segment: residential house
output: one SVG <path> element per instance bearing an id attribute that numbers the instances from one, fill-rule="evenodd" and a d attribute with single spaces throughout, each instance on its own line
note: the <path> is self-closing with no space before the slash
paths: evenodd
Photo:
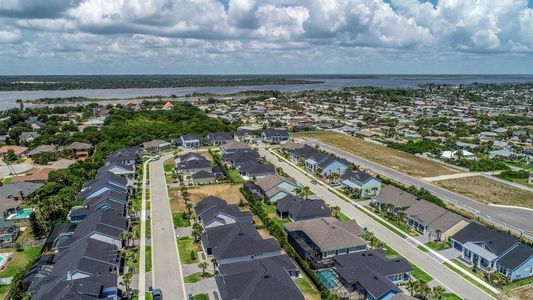
<path id="1" fill-rule="evenodd" d="M 222 155 L 238 153 L 244 153 L 251 152 L 252 148 L 247 144 L 241 142 L 235 141 L 231 141 L 220 146 L 221 153 Z"/>
<path id="2" fill-rule="evenodd" d="M 235 137 L 238 141 L 246 143 L 257 143 L 258 138 L 257 135 L 253 134 L 250 130 L 246 129 L 238 129 L 235 133 Z"/>
<path id="3" fill-rule="evenodd" d="M 277 201 L 276 210 L 277 216 L 280 218 L 288 218 L 292 221 L 298 221 L 332 216 L 329 208 L 322 199 L 303 199 L 293 195 L 289 194 Z"/>
<path id="4" fill-rule="evenodd" d="M 295 180 L 289 177 L 283 177 L 276 174 L 272 174 L 264 177 L 260 179 L 255 183 L 259 189 L 261 194 L 264 199 L 270 202 L 275 203 L 280 199 L 290 194 L 296 194 L 296 191 L 299 187 Z"/>
<path id="5" fill-rule="evenodd" d="M 27 196 L 42 186 L 43 186 L 43 183 L 25 182 L 17 182 L 15 183 L 11 183 L 0 186 L 0 198 L 8 198 L 16 200 L 20 202 L 23 202 L 26 196 Z"/>
<path id="6" fill-rule="evenodd" d="M 64 148 L 63 151 L 67 151 L 73 153 L 76 158 L 84 158 L 90 156 L 91 153 L 94 148 L 91 144 L 88 143 L 74 142 Z"/>
<path id="7" fill-rule="evenodd" d="M 154 140 L 143 143 L 143 148 L 145 152 L 158 153 L 167 149 L 171 147 L 170 143 L 163 140 Z"/>
<path id="8" fill-rule="evenodd" d="M 332 174 L 336 174 L 340 175 L 344 174 L 350 165 L 347 161 L 335 157 L 331 155 L 320 152 L 318 152 L 305 160 L 305 167 L 312 172 L 316 172 L 323 176 L 327 176 Z"/>
<path id="9" fill-rule="evenodd" d="M 172 110 L 174 106 L 172 103 L 173 102 L 168 101 L 163 105 L 162 110 Z"/>
<path id="10" fill-rule="evenodd" d="M 143 149 L 139 147 L 131 147 L 127 148 L 122 148 L 118 149 L 106 159 L 106 165 L 113 163 L 119 163 L 127 165 L 135 165 L 138 160 L 142 155 L 143 153 Z"/>
<path id="11" fill-rule="evenodd" d="M 15 226 L 9 226 L 7 227 L 0 227 L 0 244 L 3 243 L 10 243 L 14 242 L 17 238 L 20 232 L 20 231 L 19 227 Z"/>
<path id="12" fill-rule="evenodd" d="M 52 168 L 37 168 L 30 171 L 24 175 L 20 175 L 14 176 L 11 179 L 11 183 L 27 182 L 38 183 L 43 183 L 43 184 L 48 180 L 48 176 L 50 172 L 55 170 Z"/>
<path id="13" fill-rule="evenodd" d="M 248 224 L 235 223 L 229 225 L 206 228 L 201 237 L 201 241 L 205 254 L 209 257 L 213 256 L 216 257 L 218 266 L 231 263 L 247 261 L 281 255 L 281 249 L 276 240 L 272 238 L 268 239 L 263 239 L 257 231 L 254 225 Z"/>
<path id="14" fill-rule="evenodd" d="M 135 177 L 135 165 L 126 165 L 121 163 L 115 162 L 117 163 L 111 163 L 105 166 L 98 169 L 97 173 L 100 173 L 109 172 L 113 174 L 122 176 L 128 179 L 127 185 L 130 186 L 134 183 Z"/>
<path id="15" fill-rule="evenodd" d="M 292 118 L 287 121 L 287 124 L 290 129 L 294 131 L 305 131 L 314 130 L 314 125 L 313 127 L 314 122 L 313 120 L 306 117 L 300 118 L 302 117 L 298 118 Z"/>
<path id="16" fill-rule="evenodd" d="M 11 221 L 10 223 L 9 218 L 12 214 L 16 214 L 19 211 L 20 203 L 12 198 L 0 197 L 0 228 L 7 227 L 11 227 Z"/>
<path id="17" fill-rule="evenodd" d="M 379 195 L 372 200 L 373 205 L 380 210 L 385 210 L 390 212 L 395 213 L 399 211 L 404 211 L 412 205 L 418 201 L 417 197 L 403 190 L 392 185 L 388 185 L 382 189 Z"/>
<path id="18" fill-rule="evenodd" d="M 190 148 L 199 147 L 201 146 L 203 137 L 201 135 L 197 134 L 189 134 L 187 135 L 182 135 L 180 138 L 180 145 L 185 148 Z"/>
<path id="19" fill-rule="evenodd" d="M 256 260 L 232 263 L 219 266 L 218 275 L 215 279 L 222 300 L 245 299 L 288 299 L 303 300 L 304 298 L 301 292 L 291 277 L 298 277 L 299 272 L 296 266 L 287 255 L 280 255 Z"/>
<path id="20" fill-rule="evenodd" d="M 14 153 L 17 158 L 19 158 L 23 156 L 27 153 L 28 149 L 27 147 L 11 145 L 5 145 L 1 147 L 0 148 L 0 157 L 3 157 L 9 150 L 13 150 Z"/>
<path id="21" fill-rule="evenodd" d="M 463 228 L 468 225 L 468 221 L 464 218 L 439 206 L 424 200 L 419 200 L 411 205 L 405 212 L 407 220 L 407 226 L 428 236 L 429 241 L 434 240 L 444 241 Z"/>
<path id="22" fill-rule="evenodd" d="M 312 219 L 288 223 L 284 225 L 288 236 L 289 243 L 295 248 L 299 255 L 309 261 L 314 268 L 318 268 L 332 265 L 331 258 L 338 255 L 342 255 L 366 250 L 366 241 L 361 237 L 364 233 L 362 229 L 355 220 L 340 221 L 332 217 L 323 217 L 325 218 Z"/>
<path id="23" fill-rule="evenodd" d="M 359 171 L 354 172 L 349 170 L 347 170 L 344 175 L 341 176 L 341 183 L 344 188 L 351 193 L 357 193 L 358 197 L 363 197 L 376 196 L 380 194 L 381 188 L 381 181 L 367 173 Z"/>
<path id="24" fill-rule="evenodd" d="M 272 144 L 277 144 L 281 142 L 287 141 L 289 139 L 289 135 L 287 129 L 283 128 L 271 128 L 263 130 L 261 137 L 263 141 Z"/>
<path id="25" fill-rule="evenodd" d="M 240 168 L 242 164 L 246 163 L 247 162 L 257 162 L 260 157 L 257 151 L 252 151 L 250 152 L 240 152 L 228 154 L 223 154 L 221 157 L 225 164 L 234 168 Z"/>
<path id="26" fill-rule="evenodd" d="M 194 211 L 199 223 L 205 228 L 217 227 L 236 223 L 247 224 L 254 224 L 252 219 L 253 215 L 250 211 L 241 211 L 239 207 L 233 204 L 231 205 L 224 200 L 214 196 L 208 196 L 196 204 Z"/>
<path id="27" fill-rule="evenodd" d="M 333 257 L 334 264 L 332 269 L 335 271 L 334 276 L 338 278 L 338 282 L 350 293 L 354 292 L 359 295 L 364 299 L 374 300 L 381 299 L 392 299 L 395 295 L 402 294 L 401 289 L 395 285 L 409 281 L 411 277 L 410 275 L 413 270 L 408 261 L 404 258 L 388 259 L 382 249 L 376 249 Z M 337 282 L 336 279 L 331 282 Z"/>
<path id="28" fill-rule="evenodd" d="M 57 152 L 57 148 L 55 146 L 51 145 L 41 145 L 29 151 L 26 155 L 29 157 L 43 153 L 50 153 Z"/>
<path id="29" fill-rule="evenodd" d="M 177 157 L 176 160 L 176 166 L 181 163 L 184 162 L 194 160 L 205 160 L 207 159 L 203 156 L 199 154 L 192 152 L 188 152 L 184 154 Z"/>
<path id="30" fill-rule="evenodd" d="M 197 185 L 203 185 L 216 183 L 217 179 L 215 175 L 212 171 L 208 171 L 202 170 L 197 172 L 196 172 L 191 175 L 192 184 Z"/>
<path id="31" fill-rule="evenodd" d="M 31 132 L 22 132 L 19 137 L 20 141 L 24 143 L 28 143 L 32 141 L 41 135 L 37 132 L 29 131 Z"/>
<path id="32" fill-rule="evenodd" d="M 229 143 L 233 141 L 233 137 L 231 134 L 224 132 L 218 132 L 214 133 L 208 133 L 207 138 L 210 145 L 218 146 L 223 145 L 227 143 Z"/>
<path id="33" fill-rule="evenodd" d="M 508 234 L 485 226 L 475 222 L 472 222 L 451 237 L 452 247 L 461 252 L 461 259 L 476 268 L 486 272 L 498 272 L 510 280 L 517 280 L 533 276 L 533 248 L 523 244 L 516 238 Z"/>
<path id="34" fill-rule="evenodd" d="M 203 160 L 189 160 L 181 162 L 177 165 L 177 169 L 181 172 L 183 176 L 189 176 L 197 172 L 201 171 L 212 172 L 212 165 L 210 161 L 204 158 Z"/>
<path id="35" fill-rule="evenodd" d="M 276 170 L 274 165 L 268 162 L 267 163 L 263 163 L 256 161 L 246 161 L 240 165 L 239 170 L 242 177 L 246 180 L 254 179 L 259 179 L 265 177 L 269 175 L 276 175 Z"/>

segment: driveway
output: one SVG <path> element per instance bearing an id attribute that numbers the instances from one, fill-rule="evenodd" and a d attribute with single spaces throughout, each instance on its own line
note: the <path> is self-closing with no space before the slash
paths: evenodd
<path id="1" fill-rule="evenodd" d="M 445 249 L 437 252 L 440 254 L 445 257 L 449 259 L 455 259 L 460 257 L 461 256 L 461 252 L 458 250 L 452 247 L 453 248 Z"/>
<path id="2" fill-rule="evenodd" d="M 210 278 L 207 278 L 195 283 L 189 283 L 185 284 L 187 293 L 187 295 L 194 295 L 204 293 L 209 294 L 210 299 L 214 299 L 213 293 L 218 293 L 218 290 L 215 279 L 214 277 Z"/>

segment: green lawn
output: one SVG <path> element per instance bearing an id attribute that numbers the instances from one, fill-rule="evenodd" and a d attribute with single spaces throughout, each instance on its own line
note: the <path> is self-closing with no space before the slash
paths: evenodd
<path id="1" fill-rule="evenodd" d="M 31 263 L 39 256 L 41 252 L 42 246 L 37 246 L 33 247 L 28 247 L 23 249 L 25 250 L 18 252 L 14 249 L 2 249 L 2 252 L 13 252 L 13 257 L 11 261 L 7 262 L 6 267 L 4 271 L 0 272 L 0 278 L 5 278 L 12 277 L 16 274 L 22 269 L 26 266 Z"/>
<path id="2" fill-rule="evenodd" d="M 12 177 L 7 177 L 2 180 L 2 184 L 7 184 L 11 183 L 12 179 Z"/>
<path id="3" fill-rule="evenodd" d="M 443 263 L 443 264 L 456 273 L 481 289 L 489 294 L 493 295 L 494 293 L 490 290 L 470 277 L 459 270 L 457 268 L 446 262 Z M 460 263 L 456 261 L 456 265 L 457 263 L 461 268 L 465 268 L 467 266 L 465 266 Z M 472 273 L 471 270 L 470 273 Z"/>
<path id="4" fill-rule="evenodd" d="M 0 286 L 0 299 L 4 299 L 9 290 L 11 286 L 9 283 L 8 285 L 4 285 Z"/>
<path id="5" fill-rule="evenodd" d="M 192 300 L 209 300 L 209 298 L 208 294 L 197 294 L 193 296 Z"/>
<path id="6" fill-rule="evenodd" d="M 337 218 L 341 221 L 346 221 L 350 220 L 350 218 L 342 213 L 343 212 L 339 212 L 337 216 Z"/>
<path id="7" fill-rule="evenodd" d="M 388 246 L 387 245 L 384 249 L 385 254 L 387 258 L 392 259 L 401 257 L 401 255 L 393 249 Z"/>
<path id="8" fill-rule="evenodd" d="M 434 241 L 426 243 L 426 246 L 436 251 L 439 251 L 450 248 L 451 246 L 450 242 L 447 241 L 443 242 Z"/>
<path id="9" fill-rule="evenodd" d="M 443 300 L 462 300 L 462 298 L 453 293 L 444 293 L 440 299 Z"/>
<path id="10" fill-rule="evenodd" d="M 145 250 L 146 255 L 145 264 L 145 270 L 146 272 L 150 272 L 152 269 L 152 251 L 151 246 L 146 246 L 146 252 Z"/>
<path id="11" fill-rule="evenodd" d="M 167 164 L 166 162 L 164 165 L 164 171 L 167 172 L 171 172 L 172 170 L 175 166 L 174 164 L 170 163 Z"/>
<path id="12" fill-rule="evenodd" d="M 523 286 L 528 285 L 533 283 L 533 277 L 529 277 L 515 282 L 513 282 L 504 286 L 503 285 L 503 290 L 506 291 L 512 290 Z"/>
<path id="13" fill-rule="evenodd" d="M 426 273 L 417 266 L 413 264 L 411 264 L 413 270 L 411 274 L 412 276 L 418 280 L 422 280 L 428 282 L 432 280 L 434 278 L 430 276 L 430 275 Z"/>
<path id="14" fill-rule="evenodd" d="M 184 277 L 184 282 L 187 283 L 195 283 L 200 281 L 203 279 L 212 277 L 215 275 L 212 273 L 206 272 L 205 276 L 202 276 L 202 272 L 197 272 L 188 275 Z"/>
<path id="15" fill-rule="evenodd" d="M 176 213 L 173 213 L 173 222 L 175 226 L 180 227 L 186 227 L 191 226 L 190 221 L 185 217 L 184 213 L 180 212 Z"/>
<path id="16" fill-rule="evenodd" d="M 189 264 L 198 262 L 198 258 L 197 257 L 193 260 L 191 257 L 191 251 L 195 251 L 195 252 L 199 251 L 199 245 L 195 244 L 194 243 L 192 238 L 188 237 L 182 237 L 177 241 L 180 258 L 180 261 L 184 264 Z"/>
<path id="17" fill-rule="evenodd" d="M 303 278 L 296 279 L 295 282 L 304 295 L 317 296 L 318 298 L 319 294 L 318 291 L 316 289 L 312 284 L 307 277 L 301 277 Z"/>

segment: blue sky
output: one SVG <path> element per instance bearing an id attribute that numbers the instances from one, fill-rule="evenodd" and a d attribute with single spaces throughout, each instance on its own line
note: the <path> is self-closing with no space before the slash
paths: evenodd
<path id="1" fill-rule="evenodd" d="M 312 73 L 399 73 L 403 74 L 452 73 L 531 74 L 533 69 L 533 0 L 256 0 L 30 0 L 0 0 L 0 75 L 17 74 L 224 74 L 273 73 L 293 74 Z"/>

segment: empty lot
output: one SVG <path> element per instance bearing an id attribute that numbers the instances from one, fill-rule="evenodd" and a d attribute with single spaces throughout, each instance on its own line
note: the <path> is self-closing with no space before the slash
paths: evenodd
<path id="1" fill-rule="evenodd" d="M 353 154 L 372 161 L 382 165 L 413 176 L 420 177 L 431 177 L 458 173 L 459 171 L 441 164 L 420 158 L 412 154 L 400 151 L 342 134 L 333 132 L 327 132 L 316 132 L 296 133 L 292 136 L 297 137 L 313 138 L 330 145 Z"/>
<path id="2" fill-rule="evenodd" d="M 242 195 L 239 190 L 242 185 L 230 184 L 215 184 L 213 185 L 209 185 L 197 187 L 189 187 L 190 198 L 194 207 L 196 203 L 200 201 L 206 197 L 212 195 L 221 198 L 225 200 L 230 204 L 238 204 L 241 199 L 245 201 L 244 197 Z M 169 190 L 169 194 L 171 207 L 173 213 L 185 211 L 185 204 L 181 195 L 179 187 L 174 189 Z"/>
<path id="3" fill-rule="evenodd" d="M 471 198 L 480 202 L 493 204 L 519 206 L 524 207 L 533 208 L 533 192 L 531 192 L 510 186 L 481 176 L 469 177 L 437 181 L 432 183 L 449 190 Z"/>

